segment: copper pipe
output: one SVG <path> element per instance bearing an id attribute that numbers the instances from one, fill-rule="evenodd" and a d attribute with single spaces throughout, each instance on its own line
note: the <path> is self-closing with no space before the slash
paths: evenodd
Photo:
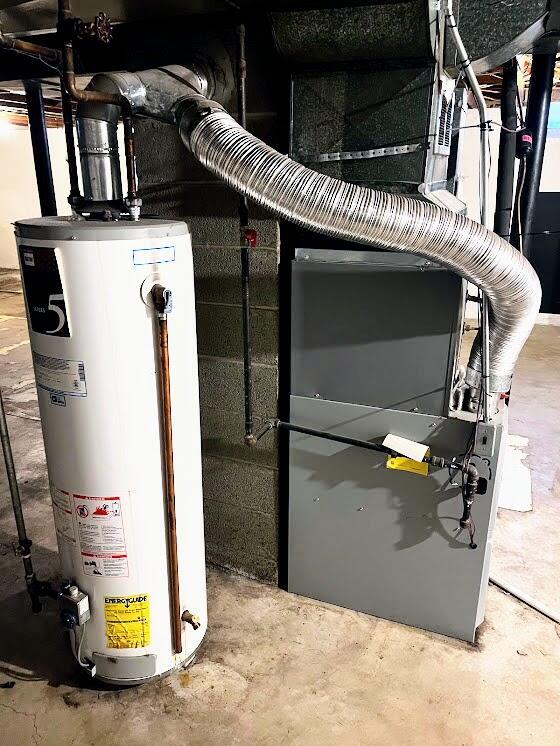
<path id="1" fill-rule="evenodd" d="M 70 193 L 68 201 L 73 208 L 77 206 L 81 199 L 75 149 L 72 100 L 65 88 L 65 83 L 61 74 L 60 81 L 62 110 L 66 145 L 70 184 Z"/>
<path id="2" fill-rule="evenodd" d="M 5 36 L 0 27 L 0 47 L 18 52 L 35 57 L 58 66 L 61 61 L 61 54 L 59 50 L 39 45 L 19 39 L 10 38 Z"/>
<path id="3" fill-rule="evenodd" d="M 170 292 L 158 284 L 151 290 L 155 308 L 158 314 L 158 323 L 160 354 L 160 388 L 161 392 L 162 424 L 164 447 L 165 484 L 167 516 L 168 570 L 169 574 L 171 625 L 173 653 L 180 653 L 182 649 L 182 633 L 180 601 L 176 523 L 176 507 L 174 477 L 172 421 L 169 358 L 167 312 L 170 305 Z"/>
<path id="4" fill-rule="evenodd" d="M 63 48 L 63 58 L 64 76 L 66 88 L 73 100 L 84 103 L 91 102 L 116 105 L 120 108 L 129 108 L 129 103 L 127 99 L 119 94 L 115 94 L 78 88 L 76 84 L 74 62 L 73 44 L 72 41 L 66 41 Z"/>
<path id="5" fill-rule="evenodd" d="M 129 107 L 126 113 L 124 107 L 122 116 L 123 120 L 125 152 L 125 158 L 127 175 L 128 195 L 129 205 L 133 205 L 132 201 L 138 201 L 138 182 L 136 168 L 136 163 L 134 137 L 134 128 L 132 114 L 128 100 L 124 99 Z"/>

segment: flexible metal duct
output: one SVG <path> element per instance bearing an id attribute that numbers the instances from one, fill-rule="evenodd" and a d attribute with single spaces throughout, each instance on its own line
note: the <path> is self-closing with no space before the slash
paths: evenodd
<path id="1" fill-rule="evenodd" d="M 508 243 L 481 225 L 465 217 L 422 200 L 375 190 L 340 181 L 313 171 L 279 153 L 246 131 L 215 102 L 204 97 L 202 87 L 194 86 L 189 71 L 178 74 L 176 68 L 171 76 L 163 69 L 136 74 L 111 75 L 124 95 L 135 89 L 135 112 L 169 121 L 174 116 L 185 145 L 202 164 L 229 185 L 280 217 L 304 227 L 330 236 L 377 247 L 417 254 L 446 266 L 481 288 L 490 302 L 490 367 L 488 392 L 507 392 L 518 356 L 535 322 L 540 306 L 541 290 L 538 278 L 528 261 Z M 472 348 L 466 380 L 472 386 L 479 386 L 481 374 L 481 351 L 478 339 Z"/>
<path id="2" fill-rule="evenodd" d="M 193 122 L 192 113 L 187 109 L 178 122 L 184 144 L 202 164 L 232 187 L 281 217 L 304 227 L 330 236 L 383 248 L 414 253 L 447 266 L 481 288 L 490 301 L 490 392 L 508 391 L 516 360 L 534 324 L 540 306 L 541 290 L 538 278 L 528 261 L 503 239 L 472 220 L 419 199 L 373 190 L 337 180 L 308 169 L 276 151 L 241 128 L 233 118 L 208 101 L 198 103 L 198 122 Z M 480 379 L 480 346 L 477 342 L 473 348 L 469 363 L 468 382 L 475 386 Z"/>

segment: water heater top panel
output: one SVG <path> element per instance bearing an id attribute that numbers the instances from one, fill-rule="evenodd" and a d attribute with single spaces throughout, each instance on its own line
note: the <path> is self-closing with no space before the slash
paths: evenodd
<path id="1" fill-rule="evenodd" d="M 15 223 L 16 237 L 37 240 L 47 240 L 64 241 L 69 240 L 96 241 L 148 239 L 155 239 L 188 234 L 189 230 L 185 222 L 156 219 L 141 219 L 137 221 L 98 221 L 79 219 L 69 216 L 59 216 L 21 220 Z"/>

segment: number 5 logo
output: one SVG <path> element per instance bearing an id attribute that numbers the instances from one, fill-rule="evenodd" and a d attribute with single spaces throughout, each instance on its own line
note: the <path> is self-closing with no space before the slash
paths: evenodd
<path id="1" fill-rule="evenodd" d="M 45 331 L 46 334 L 55 334 L 61 330 L 66 322 L 66 318 L 65 314 L 63 310 L 60 306 L 55 303 L 55 301 L 60 301 L 64 302 L 64 294 L 51 294 L 49 297 L 48 305 L 47 307 L 49 311 L 53 311 L 57 314 L 58 318 L 58 324 L 54 329 Z"/>

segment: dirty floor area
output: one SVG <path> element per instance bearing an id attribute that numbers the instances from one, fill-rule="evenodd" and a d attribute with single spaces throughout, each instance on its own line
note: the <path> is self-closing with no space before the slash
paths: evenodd
<path id="1" fill-rule="evenodd" d="M 30 615 L 19 562 L 11 550 L 16 537 L 3 466 L 0 475 L 0 741 L 7 744 L 78 745 L 169 744 L 417 744 L 428 745 L 560 744 L 560 627 L 491 586 L 485 621 L 475 646 L 288 594 L 280 590 L 212 569 L 208 573 L 210 626 L 203 648 L 189 670 L 131 690 L 111 690 L 95 687 L 78 673 L 52 606 L 39 616 Z M 511 431 L 529 438 L 528 460 L 533 476 L 533 511 L 529 513 L 499 512 L 492 573 L 522 588 L 560 613 L 560 487 L 557 455 L 560 442 L 560 327 L 537 327 L 520 360 L 511 409 Z M 0 275 L 0 371 L 14 453 L 38 574 L 47 578 L 57 572 L 56 545 L 22 298 L 13 272 Z"/>

